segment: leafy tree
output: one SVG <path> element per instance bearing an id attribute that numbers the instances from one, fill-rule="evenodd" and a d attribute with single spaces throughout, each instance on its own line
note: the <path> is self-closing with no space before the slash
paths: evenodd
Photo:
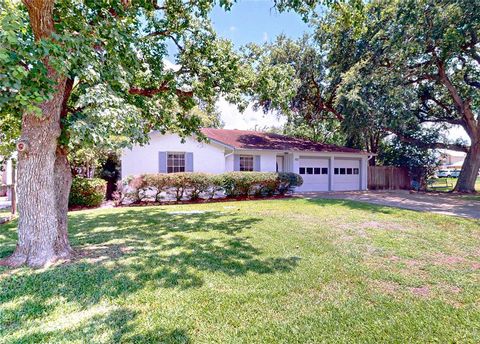
<path id="1" fill-rule="evenodd" d="M 307 138 L 316 141 L 323 141 L 333 143 L 341 143 L 345 137 L 334 130 L 338 125 L 338 121 L 343 120 L 343 116 L 337 112 L 334 104 L 335 96 L 333 91 L 335 82 L 329 77 L 326 53 L 312 42 L 312 37 L 306 35 L 296 41 L 281 35 L 274 42 L 257 49 L 263 49 L 270 66 L 282 65 L 294 67 L 295 73 L 296 85 L 291 95 L 283 98 L 286 102 L 276 103 L 268 101 L 261 104 L 264 111 L 275 111 L 281 115 L 286 116 L 287 120 L 285 127 L 285 133 L 299 137 Z"/>
<path id="2" fill-rule="evenodd" d="M 475 182 L 480 166 L 480 83 L 480 64 L 478 35 L 480 31 L 480 15 L 475 1 L 427 0 L 387 1 L 379 0 L 367 4 L 363 10 L 364 28 L 356 39 L 356 45 L 368 44 L 369 48 L 353 68 L 363 73 L 357 83 L 353 82 L 351 87 L 363 89 L 364 80 L 369 79 L 388 85 L 388 99 L 400 100 L 387 108 L 383 125 L 391 132 L 396 134 L 402 141 L 425 148 L 446 148 L 468 152 L 455 191 L 468 192 L 475 192 Z M 444 139 L 435 142 L 423 140 L 419 132 L 434 135 L 444 132 L 453 125 L 458 125 L 464 128 L 470 139 L 470 147 L 462 142 L 449 142 Z M 362 100 L 367 99 L 372 90 L 366 89 L 366 94 L 361 96 Z"/>
<path id="3" fill-rule="evenodd" d="M 270 56 L 272 65 L 282 64 L 294 67 L 297 84 L 294 95 L 288 105 L 279 107 L 268 102 L 264 102 L 264 110 L 273 110 L 287 116 L 286 133 L 312 140 L 351 146 L 377 153 L 380 142 L 387 134 L 382 124 L 384 116 L 382 111 L 385 107 L 386 97 L 381 96 L 386 86 L 372 78 L 365 78 L 363 87 L 358 87 L 357 79 L 362 79 L 353 68 L 361 61 L 365 52 L 371 49 L 368 44 L 359 44 L 356 40 L 361 33 L 355 24 L 363 17 L 353 15 L 361 11 L 362 5 L 354 1 L 350 4 L 337 4 L 329 14 L 313 23 L 317 28 L 314 36 L 307 36 L 294 40 L 281 36 L 273 43 L 264 47 Z M 365 97 L 365 90 L 369 90 L 369 96 Z M 377 89 L 376 94 L 372 93 L 373 88 Z M 374 158 L 370 162 L 374 164 Z"/>
<path id="4" fill-rule="evenodd" d="M 208 19 L 209 12 L 217 4 L 228 10 L 233 4 L 233 0 L 209 0 L 191 1 L 169 0 L 72 1 L 36 0 L 0 0 L 0 107 L 2 134 L 8 125 L 13 125 L 20 134 L 18 171 L 19 209 L 18 243 L 15 252 L 0 264 L 11 265 L 45 266 L 58 259 L 71 257 L 73 253 L 68 240 L 67 225 L 67 208 L 71 179 L 68 157 L 69 150 L 77 146 L 93 146 L 107 144 L 112 136 L 127 138 L 123 144 L 145 143 L 151 130 L 170 131 L 185 136 L 197 131 L 201 123 L 199 117 L 189 112 L 195 105 L 206 104 L 211 107 L 219 95 L 227 95 L 230 101 L 244 103 L 249 96 L 260 102 L 271 92 L 288 88 L 289 71 L 278 67 L 269 68 L 272 73 L 264 73 L 258 70 L 258 64 L 246 65 L 253 60 L 233 52 L 231 43 L 217 38 Z M 273 3 L 281 10 L 293 9 L 305 16 L 318 5 L 318 1 L 281 0 Z M 173 67 L 166 65 L 167 45 L 170 41 L 178 48 Z M 16 135 L 12 134 L 6 142 L 14 141 Z"/>
<path id="5" fill-rule="evenodd" d="M 383 165 L 406 167 L 412 180 L 417 184 L 420 190 L 426 190 L 428 179 L 433 176 L 439 165 L 438 154 L 433 150 L 426 148 L 422 148 L 415 145 L 406 143 L 395 137 L 393 140 L 388 140 L 383 142 L 381 152 L 378 158 Z"/>

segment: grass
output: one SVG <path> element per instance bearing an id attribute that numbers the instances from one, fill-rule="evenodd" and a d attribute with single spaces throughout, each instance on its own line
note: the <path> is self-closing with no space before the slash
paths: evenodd
<path id="1" fill-rule="evenodd" d="M 7 208 L 0 208 L 0 219 L 10 217 L 12 215 L 11 212 L 11 208 L 9 207 Z"/>
<path id="2" fill-rule="evenodd" d="M 390 208 L 340 200 L 280 200 L 80 211 L 70 214 L 71 243 L 81 252 L 81 258 L 71 264 L 35 271 L 24 268 L 15 270 L 0 269 L 0 343 L 294 343 L 371 343 L 480 342 L 480 221 Z M 14 251 L 16 222 L 0 226 L 0 258 Z"/>
<path id="3" fill-rule="evenodd" d="M 429 187 L 430 192 L 431 191 L 442 192 L 448 192 L 452 191 L 458 179 L 456 178 L 440 178 L 436 179 L 433 185 Z M 480 195 L 467 195 L 465 196 L 459 196 L 462 198 L 467 200 L 471 200 L 480 201 Z M 476 182 L 475 187 L 478 192 L 480 192 L 480 177 L 478 177 Z"/>

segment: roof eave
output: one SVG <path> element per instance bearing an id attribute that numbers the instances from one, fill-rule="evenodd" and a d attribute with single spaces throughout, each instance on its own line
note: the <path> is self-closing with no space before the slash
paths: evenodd
<path id="1" fill-rule="evenodd" d="M 330 151 L 326 150 L 322 151 L 314 150 L 306 150 L 294 149 L 296 150 L 288 149 L 277 149 L 255 148 L 244 148 L 232 147 L 233 150 L 238 151 L 266 151 L 283 152 L 287 152 L 291 153 L 296 152 L 320 153 L 332 153 L 351 154 L 355 154 L 373 156 L 377 156 L 378 154 L 366 152 L 364 151 L 353 152 L 339 151 Z"/>

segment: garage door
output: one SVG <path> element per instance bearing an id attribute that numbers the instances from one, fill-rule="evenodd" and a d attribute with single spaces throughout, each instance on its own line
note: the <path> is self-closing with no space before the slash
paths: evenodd
<path id="1" fill-rule="evenodd" d="M 360 190 L 360 160 L 355 160 L 341 159 L 335 158 L 334 163 L 333 190 L 338 191 Z"/>
<path id="2" fill-rule="evenodd" d="M 322 158 L 300 157 L 299 160 L 299 169 L 298 173 L 302 176 L 303 180 L 303 185 L 299 188 L 297 188 L 297 191 L 328 191 L 329 187 L 329 164 L 328 159 Z"/>

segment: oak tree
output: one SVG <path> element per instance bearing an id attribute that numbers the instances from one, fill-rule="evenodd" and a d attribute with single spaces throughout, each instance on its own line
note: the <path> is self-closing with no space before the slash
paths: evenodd
<path id="1" fill-rule="evenodd" d="M 68 197 L 72 179 L 68 158 L 69 148 L 110 143 L 113 136 L 125 145 L 146 143 L 151 130 L 175 132 L 183 136 L 198 132 L 202 120 L 189 110 L 196 105 L 212 107 L 219 96 L 226 96 L 228 100 L 244 104 L 252 94 L 264 94 L 284 87 L 288 71 L 274 67 L 267 84 L 263 78 L 256 82 L 258 76 L 265 78 L 266 74 L 256 73 L 256 65 L 247 65 L 230 42 L 217 37 L 209 20 L 209 13 L 216 4 L 227 10 L 234 4 L 229 0 L 204 0 L 196 1 L 164 0 L 79 1 L 29 0 L 17 1 L 1 0 L 0 5 L 0 120 L 3 141 L 4 132 L 10 125 L 17 133 L 7 134 L 8 143 L 14 141 L 19 130 L 18 151 L 18 201 L 19 205 L 18 240 L 15 251 L 0 264 L 15 266 L 26 264 L 33 267 L 45 266 L 59 259 L 68 259 L 74 254 L 68 239 L 67 224 Z M 293 8 L 304 14 L 316 7 L 317 2 L 279 1 L 274 3 L 282 10 Z M 174 64 L 167 61 L 169 47 L 176 47 Z"/>

